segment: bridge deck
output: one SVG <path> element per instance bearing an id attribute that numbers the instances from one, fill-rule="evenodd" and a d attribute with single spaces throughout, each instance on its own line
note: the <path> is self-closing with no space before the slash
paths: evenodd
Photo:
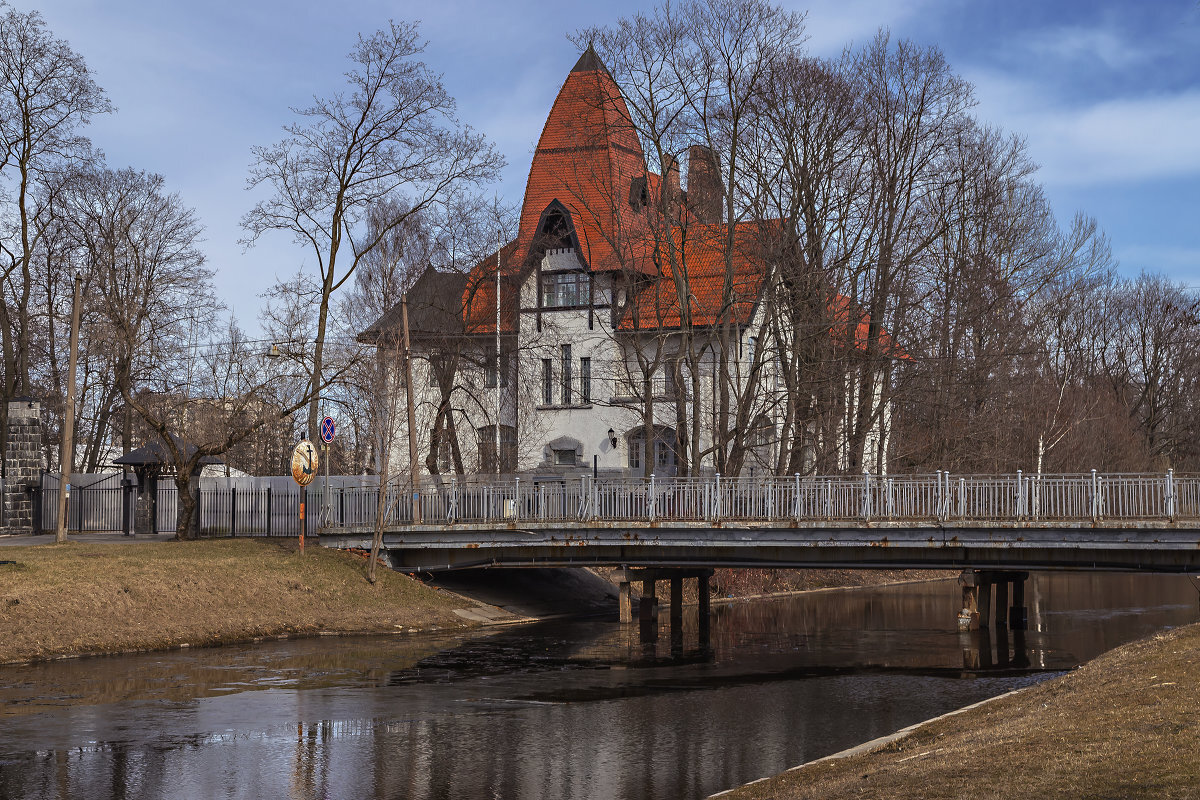
<path id="1" fill-rule="evenodd" d="M 384 534 L 382 543 L 396 569 L 440 570 L 487 566 L 504 567 L 535 566 L 730 567 L 973 568 L 1127 570 L 1170 572 L 1200 572 L 1200 519 L 1174 521 L 1066 521 L 955 523 L 896 521 L 807 523 L 802 526 L 775 521 L 701 522 L 659 521 L 652 523 L 557 522 L 429 524 L 393 528 Z M 371 547 L 372 529 L 323 529 L 321 543 L 334 547 Z"/>

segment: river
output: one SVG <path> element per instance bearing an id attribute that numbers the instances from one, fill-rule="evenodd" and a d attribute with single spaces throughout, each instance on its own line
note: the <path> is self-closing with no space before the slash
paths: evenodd
<path id="1" fill-rule="evenodd" d="M 7 798 L 538 798 L 699 798 L 840 750 L 961 706 L 1045 679 L 1135 637 L 1197 620 L 1197 589 L 1184 577 L 1061 573 L 1032 575 L 1027 588 L 1028 632 L 959 634 L 954 626 L 961 595 L 954 581 L 816 593 L 765 601 L 714 606 L 708 640 L 701 640 L 694 606 L 674 633 L 665 614 L 654 626 L 620 626 L 612 620 L 561 620 L 500 629 L 493 634 L 322 638 L 0 667 L 0 797 Z"/>

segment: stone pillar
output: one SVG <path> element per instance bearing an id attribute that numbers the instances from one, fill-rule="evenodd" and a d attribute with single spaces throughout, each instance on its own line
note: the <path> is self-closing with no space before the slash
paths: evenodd
<path id="1" fill-rule="evenodd" d="M 709 625 L 710 609 L 710 594 L 709 575 L 699 575 L 697 579 L 698 609 L 698 621 L 702 637 L 706 637 Z"/>
<path id="2" fill-rule="evenodd" d="M 40 402 L 28 399 L 16 399 L 8 402 L 8 419 L 7 444 L 4 454 L 3 527 L 11 532 L 40 533 L 41 520 L 34 520 L 34 510 L 31 491 L 40 487 L 43 468 L 42 440 L 40 422 Z"/>

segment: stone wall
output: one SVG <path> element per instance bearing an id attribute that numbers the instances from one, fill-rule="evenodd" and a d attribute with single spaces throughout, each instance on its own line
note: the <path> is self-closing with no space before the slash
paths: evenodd
<path id="1" fill-rule="evenodd" d="M 40 416 L 40 402 L 33 400 L 21 399 L 8 402 L 8 429 L 7 444 L 4 454 L 3 528 L 10 532 L 33 532 L 33 506 L 31 489 L 40 487 L 43 464 L 43 458 Z"/>

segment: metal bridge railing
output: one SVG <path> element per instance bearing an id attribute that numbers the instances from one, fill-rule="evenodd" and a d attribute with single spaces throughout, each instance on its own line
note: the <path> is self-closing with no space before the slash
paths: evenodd
<path id="1" fill-rule="evenodd" d="M 1200 518 L 1200 476 L 1167 474 L 995 475 L 957 475 L 942 471 L 932 475 L 727 478 L 719 475 L 701 478 L 595 479 L 590 477 L 554 479 L 514 478 L 496 482 L 450 480 L 437 487 L 424 487 L 417 499 L 423 524 L 525 524 L 585 522 L 649 524 L 672 521 L 695 522 L 771 521 L 785 523 L 896 521 L 941 522 L 947 525 L 1009 521 L 1085 523 L 1105 520 L 1164 521 Z M 353 502 L 367 513 L 329 519 L 332 529 L 374 524 L 373 502 Z M 391 498 L 393 524 L 405 525 L 412 521 L 412 495 L 405 492 Z M 377 497 L 376 487 L 341 490 Z"/>
<path id="2" fill-rule="evenodd" d="M 510 477 L 500 480 L 484 476 L 452 476 L 425 483 L 415 500 L 422 524 L 536 525 L 580 522 L 650 524 L 665 522 L 773 522 L 792 525 L 838 522 L 851 524 L 879 521 L 939 522 L 946 525 L 1013 522 L 1086 524 L 1106 521 L 1163 522 L 1200 519 L 1200 476 L 1169 472 L 1163 474 L 963 475 L 940 472 L 930 475 L 786 476 L 619 479 Z M 201 479 L 198 519 L 201 536 L 288 536 L 298 534 L 299 490 L 288 479 Z M 325 486 L 310 486 L 306 508 L 309 530 L 374 527 L 381 505 L 377 479 L 345 477 Z M 132 487 L 122 487 L 118 476 L 75 476 L 69 522 L 71 530 L 129 530 L 133 506 Z M 388 528 L 412 525 L 415 497 L 405 486 L 387 486 L 383 522 Z M 159 531 L 174 531 L 177 499 L 173 483 L 159 482 L 156 507 Z M 47 476 L 41 495 L 41 525 L 51 530 L 57 508 L 58 476 Z"/>

